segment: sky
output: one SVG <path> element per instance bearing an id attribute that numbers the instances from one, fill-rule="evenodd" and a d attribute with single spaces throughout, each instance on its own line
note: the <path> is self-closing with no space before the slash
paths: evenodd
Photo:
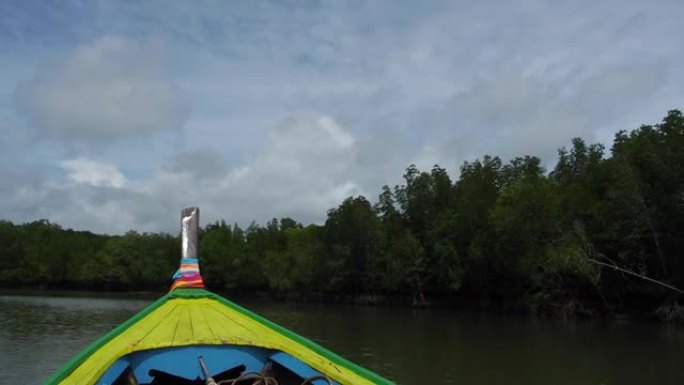
<path id="1" fill-rule="evenodd" d="M 668 110 L 684 108 L 684 42 L 681 25 L 684 1 L 545 1 L 225 1 L 9 0 L 0 2 L 0 219 L 21 223 L 44 218 L 68 228 L 106 233 L 178 231 L 180 210 L 187 205 L 199 205 L 202 225 L 220 219 L 245 225 L 287 216 L 305 224 L 324 222 L 327 210 L 338 206 L 347 196 L 362 195 L 375 202 L 382 186 L 401 184 L 404 170 L 412 163 L 424 171 L 439 163 L 456 179 L 462 164 L 492 153 L 505 160 L 529 154 L 540 157 L 548 169 L 553 167 L 559 147 L 567 146 L 574 136 L 609 146 L 616 131 L 659 122 Z"/>

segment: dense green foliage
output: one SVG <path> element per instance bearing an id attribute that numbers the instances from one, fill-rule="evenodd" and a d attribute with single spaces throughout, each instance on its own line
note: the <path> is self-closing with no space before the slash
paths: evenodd
<path id="1" fill-rule="evenodd" d="M 545 313 L 618 315 L 628 313 L 673 318 L 682 317 L 681 293 L 651 280 L 677 287 L 684 288 L 684 117 L 680 111 L 670 111 L 660 124 L 617 133 L 610 154 L 605 154 L 603 146 L 574 139 L 570 147 L 561 149 L 556 167 L 548 173 L 534 156 L 517 157 L 505 165 L 498 157 L 487 156 L 462 165 L 459 179 L 452 181 L 446 170 L 436 165 L 428 172 L 411 166 L 405 171 L 403 184 L 393 187 L 384 186 L 375 205 L 362 196 L 350 197 L 329 212 L 325 224 L 304 226 L 289 218 L 275 219 L 263 226 L 253 224 L 246 229 L 222 221 L 206 226 L 199 237 L 204 276 L 211 289 L 231 291 L 269 291 L 289 296 L 346 298 L 367 301 L 398 301 L 420 305 L 436 302 Z M 113 289 L 160 288 L 167 284 L 179 257 L 179 237 L 130 232 L 122 236 L 107 236 L 62 229 L 46 220 L 20 225 L 0 221 L 0 283 Z"/>

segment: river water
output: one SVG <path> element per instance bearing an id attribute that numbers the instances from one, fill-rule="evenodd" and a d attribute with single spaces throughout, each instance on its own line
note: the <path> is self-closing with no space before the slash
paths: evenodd
<path id="1" fill-rule="evenodd" d="M 331 349 L 336 352 L 401 384 L 429 384 L 442 383 L 465 384 L 593 384 L 684 384 L 684 328 L 642 323 L 572 322 L 464 313 L 452 311 L 277 303 L 268 301 L 238 300 L 240 304 Z M 88 344 L 150 303 L 153 298 L 109 298 L 0 295 L 0 384 L 27 384 L 40 383 Z"/>

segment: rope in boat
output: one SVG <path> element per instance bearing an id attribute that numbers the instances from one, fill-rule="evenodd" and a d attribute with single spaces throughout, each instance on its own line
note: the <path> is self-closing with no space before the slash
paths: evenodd
<path id="1" fill-rule="evenodd" d="M 241 375 L 233 379 L 223 380 L 217 383 L 217 385 L 235 385 L 239 381 L 245 380 L 254 377 L 259 378 L 251 385 L 278 385 L 278 381 L 275 378 L 266 376 L 264 374 L 257 372 L 249 372 Z"/>
<path id="2" fill-rule="evenodd" d="M 258 372 L 248 372 L 238 377 L 233 379 L 223 380 L 215 384 L 220 385 L 234 385 L 241 381 L 246 380 L 252 377 L 257 377 L 256 381 L 251 384 L 254 385 L 279 385 L 279 384 L 276 378 L 268 376 Z M 326 376 L 322 375 L 314 375 L 305 379 L 300 385 L 307 385 L 312 383 L 316 380 L 325 380 L 329 385 L 333 385 L 332 380 Z"/>
<path id="3" fill-rule="evenodd" d="M 260 372 L 247 372 L 233 379 L 229 379 L 216 382 L 209 374 L 203 359 L 200 355 L 198 359 L 202 371 L 205 377 L 205 385 L 235 385 L 240 381 L 246 380 L 252 378 L 256 378 L 256 381 L 250 385 L 279 385 L 277 379 Z M 303 385 L 311 384 L 316 380 L 323 380 L 327 381 L 328 385 L 333 385 L 332 380 L 326 376 L 321 374 L 317 374 L 307 378 L 300 384 Z"/>

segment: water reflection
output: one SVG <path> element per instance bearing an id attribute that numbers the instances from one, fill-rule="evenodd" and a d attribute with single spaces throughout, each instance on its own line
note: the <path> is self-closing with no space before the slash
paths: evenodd
<path id="1" fill-rule="evenodd" d="M 567 322 L 533 318 L 460 313 L 453 311 L 298 305 L 246 302 L 245 306 L 254 309 L 271 318 L 390 378 L 405 384 L 446 383 L 473 384 L 641 384 L 649 383 L 668 384 L 684 384 L 684 371 L 680 362 L 684 352 L 681 327 L 665 327 L 653 324 L 598 322 Z"/>
<path id="2" fill-rule="evenodd" d="M 34 297 L 18 296 L 0 296 L 0 372 L 3 383 L 18 383 L 31 379 L 33 383 L 44 379 L 91 342 L 114 327 L 147 304 L 149 302 L 126 299 L 83 298 Z"/>
<path id="3" fill-rule="evenodd" d="M 684 353 L 684 329 L 680 327 L 666 327 L 652 324 L 593 322 L 568 322 L 462 313 L 442 310 L 425 310 L 309 305 L 237 300 L 244 306 L 402 384 L 451 383 L 466 384 L 684 384 L 684 371 L 681 364 Z M 151 299 L 128 299 L 0 296 L 0 378 L 2 383 L 34 383 L 43 380 L 90 343 L 150 303 Z"/>

